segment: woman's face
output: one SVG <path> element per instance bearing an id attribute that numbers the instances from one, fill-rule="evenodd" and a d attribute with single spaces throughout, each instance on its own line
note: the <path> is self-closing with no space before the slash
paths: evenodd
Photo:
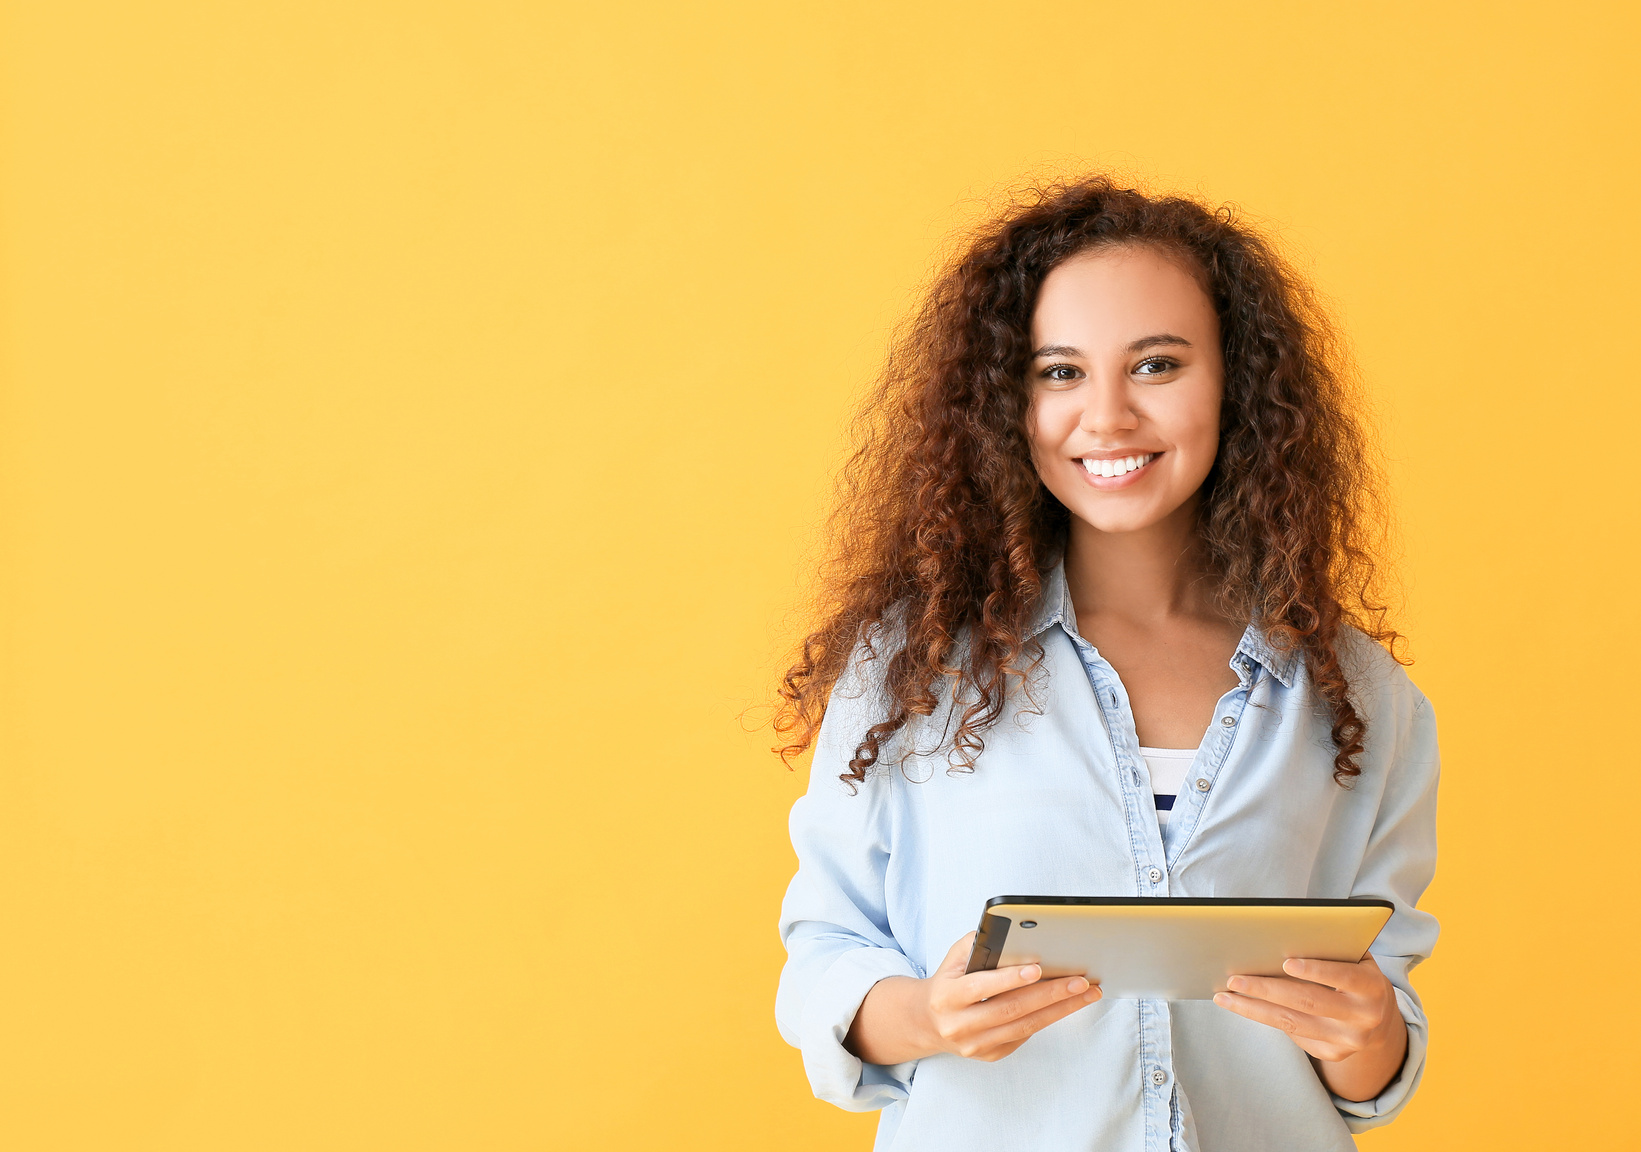
<path id="1" fill-rule="evenodd" d="M 1044 279 L 1030 327 L 1034 355 L 1028 370 L 1033 396 L 1029 427 L 1034 463 L 1045 485 L 1080 520 L 1102 532 L 1132 532 L 1156 525 L 1185 508 L 1205 480 L 1217 453 L 1224 367 L 1217 315 L 1201 284 L 1179 260 L 1152 247 L 1130 246 L 1080 254 L 1056 266 Z"/>

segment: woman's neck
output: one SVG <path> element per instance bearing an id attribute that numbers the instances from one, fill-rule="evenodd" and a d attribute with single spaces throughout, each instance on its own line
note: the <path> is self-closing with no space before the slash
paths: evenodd
<path id="1" fill-rule="evenodd" d="M 1213 581 L 1209 578 L 1196 525 L 1195 501 L 1191 501 L 1166 519 L 1139 531 L 1116 533 L 1103 532 L 1073 517 L 1065 558 L 1065 573 L 1073 605 L 1079 617 L 1114 616 L 1137 624 L 1180 617 L 1219 617 L 1213 594 Z"/>

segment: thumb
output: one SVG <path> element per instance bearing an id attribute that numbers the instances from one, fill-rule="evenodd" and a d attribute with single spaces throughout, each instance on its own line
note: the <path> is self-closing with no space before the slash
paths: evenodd
<path id="1" fill-rule="evenodd" d="M 937 975 L 952 978 L 964 975 L 977 932 L 971 931 L 958 940 L 949 951 L 937 971 Z"/>

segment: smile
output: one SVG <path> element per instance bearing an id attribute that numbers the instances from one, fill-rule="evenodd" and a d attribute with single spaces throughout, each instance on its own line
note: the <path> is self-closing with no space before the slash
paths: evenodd
<path id="1" fill-rule="evenodd" d="M 1107 478 L 1120 477 L 1149 465 L 1159 454 L 1153 453 L 1108 459 L 1081 458 L 1080 462 L 1090 475 Z"/>

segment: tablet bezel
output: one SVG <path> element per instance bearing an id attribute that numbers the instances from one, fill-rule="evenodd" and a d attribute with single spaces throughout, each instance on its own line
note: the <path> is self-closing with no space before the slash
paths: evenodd
<path id="1" fill-rule="evenodd" d="M 1009 918 L 993 912 L 998 906 L 1056 908 L 1080 907 L 1147 908 L 1162 913 L 1172 910 L 1194 908 L 1317 908 L 1384 909 L 1387 915 L 1363 947 L 1363 956 L 1394 912 L 1395 906 L 1391 900 L 1369 897 L 1348 898 L 1202 897 L 1165 897 L 1097 896 L 1092 897 L 1003 895 L 987 899 L 965 973 L 994 970 L 1003 956 L 1016 921 L 1026 917 Z M 1165 998 L 1202 998 L 1200 992 L 1190 996 L 1170 996 Z M 1216 986 L 1222 989 L 1222 981 L 1216 981 Z"/>

